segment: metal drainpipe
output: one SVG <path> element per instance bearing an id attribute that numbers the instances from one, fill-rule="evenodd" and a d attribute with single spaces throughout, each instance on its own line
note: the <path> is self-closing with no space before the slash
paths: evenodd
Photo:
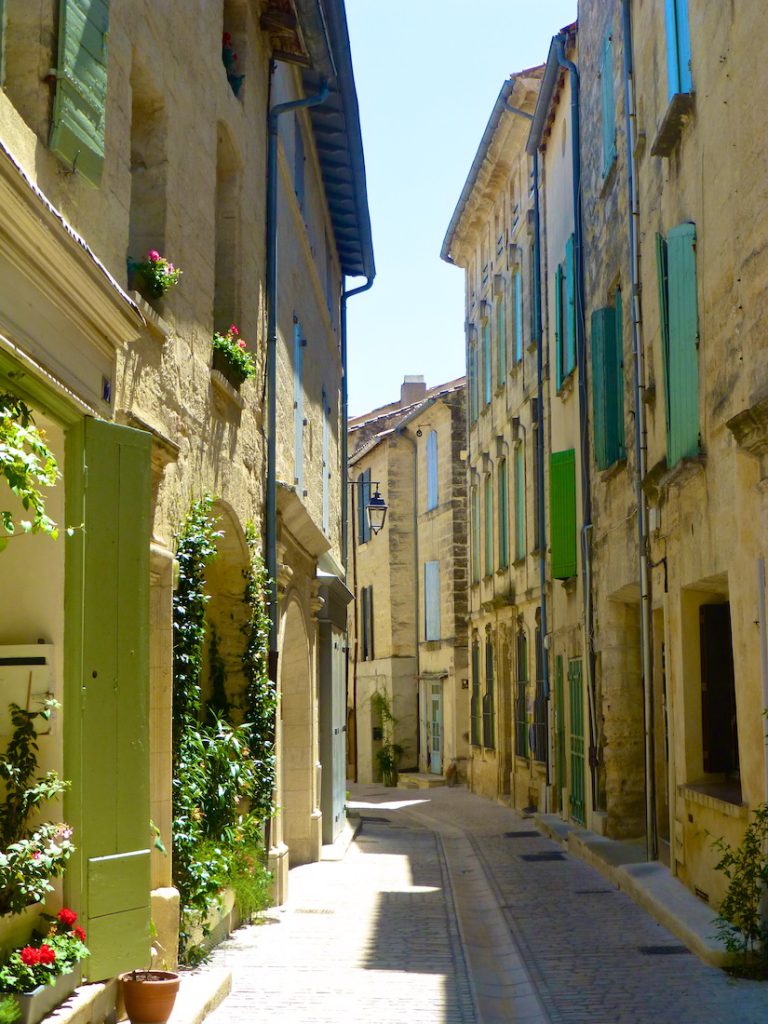
<path id="1" fill-rule="evenodd" d="M 374 277 L 370 276 L 365 284 L 347 291 L 342 289 L 340 311 L 341 355 L 342 369 L 341 396 L 342 417 L 341 422 L 341 461 L 343 485 L 341 495 L 341 542 L 342 564 L 346 573 L 348 558 L 348 507 L 346 494 L 348 470 L 348 395 L 347 362 L 347 303 L 348 299 L 370 289 L 374 282 Z"/>
<path id="2" fill-rule="evenodd" d="M 581 207 L 580 93 L 579 73 L 575 63 L 564 56 L 566 36 L 562 33 L 554 38 L 558 64 L 569 72 L 571 91 L 571 131 L 573 190 L 576 332 L 580 437 L 582 508 L 581 548 L 582 560 L 582 590 L 584 602 L 584 625 L 586 650 L 587 689 L 589 705 L 590 737 L 589 759 L 592 790 L 592 807 L 597 810 L 597 717 L 595 687 L 595 658 L 593 642 L 594 614 L 591 596 L 591 484 L 588 421 L 586 348 L 584 314 L 584 280 L 583 237 Z"/>
<path id="3" fill-rule="evenodd" d="M 630 212 L 629 225 L 632 312 L 636 465 L 635 470 L 635 487 L 638 512 L 638 547 L 641 599 L 640 616 L 641 638 L 641 665 L 644 700 L 645 763 L 646 787 L 646 854 L 649 861 L 656 860 L 658 855 L 656 816 L 654 725 L 651 600 L 649 556 L 648 507 L 642 484 L 647 468 L 647 434 L 645 410 L 645 374 L 639 273 L 640 251 L 637 227 L 639 207 L 633 155 L 636 142 L 636 119 L 632 49 L 631 15 L 629 0 L 622 0 L 622 15 L 624 62 L 626 154 L 628 196 Z"/>
<path id="4" fill-rule="evenodd" d="M 276 685 L 278 665 L 278 630 L 276 512 L 276 422 L 277 272 L 278 119 L 282 114 L 298 109 L 323 104 L 329 93 L 328 83 L 324 81 L 318 94 L 298 100 L 278 104 L 271 108 L 268 119 L 267 212 L 267 268 L 266 272 L 267 300 L 267 457 L 265 537 L 266 567 L 270 591 L 269 677 Z"/>
<path id="5" fill-rule="evenodd" d="M 538 149 L 533 156 L 534 224 L 534 334 L 537 345 L 537 420 L 536 470 L 539 499 L 537 513 L 537 529 L 539 545 L 540 622 L 542 650 L 543 689 L 548 708 L 547 718 L 549 723 L 550 687 L 549 661 L 546 640 L 548 633 L 548 621 L 546 597 L 546 545 L 545 541 L 546 521 L 545 517 L 544 428 L 543 349 L 541 306 L 540 265 L 540 216 Z M 552 779 L 550 745 L 548 738 L 545 763 L 546 769 L 547 803 Z M 532 121 L 534 115 L 506 103 L 509 111 Z M 544 810 L 549 811 L 549 805 Z"/>

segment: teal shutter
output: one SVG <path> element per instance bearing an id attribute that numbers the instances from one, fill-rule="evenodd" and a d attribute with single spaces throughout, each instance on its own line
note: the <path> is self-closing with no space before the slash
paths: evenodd
<path id="1" fill-rule="evenodd" d="M 688 19 L 687 0 L 665 0 L 665 10 L 667 53 L 668 87 L 668 99 L 679 93 L 690 93 L 692 89 L 690 36 Z"/>
<path id="2" fill-rule="evenodd" d="M 699 449 L 698 372 L 698 324 L 695 244 L 696 240 L 695 227 L 692 223 L 683 223 L 670 231 L 667 240 L 667 260 L 669 328 L 669 402 L 670 422 L 668 460 L 671 467 L 684 457 L 697 455 Z"/>
<path id="3" fill-rule="evenodd" d="M 83 965 L 89 981 L 96 981 L 148 962 L 150 942 L 149 911 L 150 871 L 149 830 L 149 551 L 151 535 L 150 486 L 150 437 L 147 433 L 88 418 L 67 432 L 66 522 L 84 525 L 66 540 L 65 774 L 73 784 L 65 800 L 65 814 L 74 827 L 77 853 L 66 879 L 66 899 L 79 908 L 92 955 Z"/>
<path id="4" fill-rule="evenodd" d="M 504 298 L 500 297 L 497 303 L 497 384 L 500 388 L 504 383 L 506 372 L 506 330 L 505 307 Z"/>
<path id="5" fill-rule="evenodd" d="M 515 287 L 515 361 L 519 363 L 522 359 L 523 355 L 523 339 L 522 316 L 522 287 L 521 274 L 518 270 L 514 277 Z"/>
<path id="6" fill-rule="evenodd" d="M 566 299 L 567 303 L 565 332 L 566 336 L 564 366 L 564 376 L 568 375 L 575 367 L 576 335 L 576 312 L 574 242 L 574 236 L 571 235 L 566 244 Z"/>
<path id="7" fill-rule="evenodd" d="M 592 340 L 591 351 L 594 440 L 596 465 L 600 469 L 606 469 L 624 456 L 623 391 L 623 348 L 621 318 L 621 292 L 616 292 L 616 308 L 606 307 L 592 312 Z"/>
<path id="8" fill-rule="evenodd" d="M 610 31 L 605 37 L 602 45 L 600 59 L 601 104 L 602 126 L 603 161 L 603 176 L 607 175 L 616 158 L 615 117 L 615 99 L 614 94 L 612 38 Z"/>
<path id="9" fill-rule="evenodd" d="M 490 332 L 490 325 L 487 320 L 483 325 L 482 335 L 483 357 L 484 395 L 484 404 L 487 405 L 491 402 L 492 384 L 491 357 Z"/>
<path id="10" fill-rule="evenodd" d="M 469 413 L 470 423 L 474 423 L 477 417 L 476 384 L 476 344 L 471 342 L 468 349 L 468 385 Z"/>
<path id="11" fill-rule="evenodd" d="M 585 821 L 585 767 L 584 709 L 581 659 L 570 659 L 568 669 L 571 726 L 570 737 L 571 768 L 570 791 L 570 805 L 571 817 L 583 825 Z"/>
<path id="12" fill-rule="evenodd" d="M 472 555 L 472 576 L 473 582 L 478 582 L 480 578 L 480 557 L 479 510 L 479 495 L 477 485 L 472 490 L 472 508 L 471 531 Z"/>
<path id="13" fill-rule="evenodd" d="M 107 93 L 107 36 L 109 17 L 108 0 L 60 0 L 59 15 L 59 41 L 57 81 L 52 120 L 50 143 L 51 151 L 95 186 L 100 185 L 104 159 L 106 97 Z"/>
<path id="14" fill-rule="evenodd" d="M 485 575 L 490 576 L 493 571 L 493 501 L 491 477 L 489 473 L 485 478 L 484 483 L 485 509 L 485 526 L 484 530 L 485 544 Z"/>
<path id="15" fill-rule="evenodd" d="M 425 562 L 424 571 L 425 601 L 425 641 L 436 641 L 440 639 L 440 561 Z"/>
<path id="16" fill-rule="evenodd" d="M 525 506 L 525 478 L 524 447 L 520 443 L 515 450 L 515 556 L 516 560 L 522 559 L 526 553 Z"/>
<path id="17" fill-rule="evenodd" d="M 558 265 L 555 274 L 555 344 L 556 366 L 556 387 L 559 392 L 564 378 L 564 333 L 563 310 L 563 274 L 562 265 Z"/>
<path id="18" fill-rule="evenodd" d="M 508 499 L 507 462 L 505 458 L 499 461 L 498 472 L 499 543 L 499 568 L 507 568 L 509 560 L 508 539 Z"/>
<path id="19" fill-rule="evenodd" d="M 437 432 L 433 430 L 429 434 L 427 440 L 426 452 L 427 462 L 427 510 L 434 509 L 438 504 L 438 441 Z"/>
<path id="20" fill-rule="evenodd" d="M 550 516 L 552 577 L 558 579 L 569 579 L 577 574 L 575 453 L 574 449 L 550 453 Z"/>

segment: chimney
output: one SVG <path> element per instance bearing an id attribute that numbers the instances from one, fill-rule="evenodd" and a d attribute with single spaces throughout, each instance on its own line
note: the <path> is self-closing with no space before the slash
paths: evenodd
<path id="1" fill-rule="evenodd" d="M 407 406 L 419 401 L 425 397 L 427 388 L 423 375 L 406 375 L 401 386 L 401 406 Z"/>

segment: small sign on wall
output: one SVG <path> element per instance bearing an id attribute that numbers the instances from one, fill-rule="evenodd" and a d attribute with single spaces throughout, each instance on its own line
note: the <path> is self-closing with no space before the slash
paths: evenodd
<path id="1" fill-rule="evenodd" d="M 13 702 L 28 711 L 40 711 L 46 699 L 55 696 L 55 684 L 53 672 L 54 646 L 45 644 L 0 645 L 0 737 L 11 736 L 12 726 L 9 706 Z M 47 734 L 53 731 L 53 717 L 48 721 L 37 719 L 38 734 Z"/>

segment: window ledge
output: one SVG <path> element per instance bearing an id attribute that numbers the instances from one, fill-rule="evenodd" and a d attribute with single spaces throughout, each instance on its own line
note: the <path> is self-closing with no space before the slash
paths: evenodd
<path id="1" fill-rule="evenodd" d="M 678 145 L 684 128 L 693 112 L 693 93 L 676 93 L 671 98 L 668 106 L 659 126 L 651 148 L 651 156 L 669 157 Z"/>
<path id="2" fill-rule="evenodd" d="M 616 179 L 617 174 L 616 170 L 618 161 L 615 151 L 608 169 L 603 171 L 603 177 L 599 193 L 599 197 L 602 201 L 610 191 Z"/>
<path id="3" fill-rule="evenodd" d="M 149 332 L 162 342 L 166 341 L 171 336 L 172 330 L 171 325 L 164 319 L 160 315 L 154 307 L 137 291 L 129 291 L 128 295 L 140 310 L 146 321 Z"/>
<path id="4" fill-rule="evenodd" d="M 564 591 L 569 595 L 575 593 L 577 584 L 577 576 L 575 575 L 564 579 L 560 579 L 559 581 Z"/>
<path id="5" fill-rule="evenodd" d="M 703 452 L 698 455 L 684 457 L 677 462 L 669 471 L 662 476 L 658 483 L 658 490 L 663 493 L 674 487 L 680 487 L 696 476 L 704 472 L 706 464 L 706 456 Z"/>
<path id="6" fill-rule="evenodd" d="M 607 482 L 620 475 L 623 470 L 626 469 L 627 463 L 626 455 L 617 460 L 604 470 L 600 472 L 599 480 L 603 483 Z"/>
<path id="7" fill-rule="evenodd" d="M 573 367 L 562 381 L 558 390 L 557 393 L 561 400 L 566 401 L 570 396 L 574 389 L 575 369 Z"/>
<path id="8" fill-rule="evenodd" d="M 238 410 L 242 411 L 245 405 L 244 399 L 219 370 L 211 369 L 210 372 L 211 382 L 217 395 L 223 398 L 225 402 L 228 402 L 235 406 Z"/>
<path id="9" fill-rule="evenodd" d="M 741 786 L 739 782 L 717 782 L 713 783 L 681 784 L 678 787 L 678 793 L 689 803 L 693 803 L 727 816 L 746 819 L 749 812 L 749 806 L 741 799 Z"/>

